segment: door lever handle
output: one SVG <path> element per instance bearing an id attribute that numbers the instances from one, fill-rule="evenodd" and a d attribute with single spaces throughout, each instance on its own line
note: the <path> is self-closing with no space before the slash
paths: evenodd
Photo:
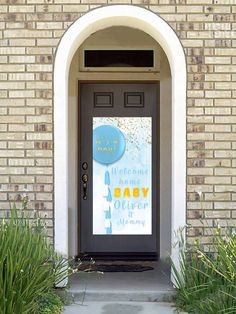
<path id="1" fill-rule="evenodd" d="M 88 176 L 85 174 L 82 175 L 83 189 L 83 200 L 87 200 L 87 188 Z"/>

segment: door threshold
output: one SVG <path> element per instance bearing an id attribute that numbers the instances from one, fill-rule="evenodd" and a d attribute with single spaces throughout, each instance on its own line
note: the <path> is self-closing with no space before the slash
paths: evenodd
<path id="1" fill-rule="evenodd" d="M 87 261 L 92 259 L 96 261 L 158 261 L 158 255 L 155 253 L 135 253 L 131 254 L 117 253 L 82 253 L 74 258 L 78 260 L 78 259 Z"/>

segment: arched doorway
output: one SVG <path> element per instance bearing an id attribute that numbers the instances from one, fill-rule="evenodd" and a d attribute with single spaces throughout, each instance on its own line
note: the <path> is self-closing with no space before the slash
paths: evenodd
<path id="1" fill-rule="evenodd" d="M 139 29 L 150 35 L 153 39 L 157 41 L 164 51 L 170 64 L 172 80 L 172 150 L 171 161 L 172 165 L 171 170 L 172 174 L 171 187 L 172 204 L 171 205 L 171 239 L 173 244 L 176 231 L 185 225 L 186 206 L 185 202 L 186 186 L 185 182 L 186 178 L 186 123 L 185 119 L 186 115 L 186 67 L 183 49 L 176 35 L 169 25 L 159 17 L 153 13 L 145 9 L 139 7 L 126 5 L 115 5 L 97 9 L 88 13 L 75 22 L 68 30 L 63 37 L 58 47 L 54 67 L 54 112 L 55 166 L 54 170 L 55 176 L 55 248 L 64 255 L 68 255 L 68 189 L 69 191 L 68 177 L 68 90 L 69 68 L 74 54 L 80 45 L 94 32 L 113 26 L 124 26 Z"/>

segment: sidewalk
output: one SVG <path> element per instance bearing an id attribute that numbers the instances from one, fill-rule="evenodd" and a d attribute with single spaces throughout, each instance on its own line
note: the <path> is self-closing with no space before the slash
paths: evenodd
<path id="1" fill-rule="evenodd" d="M 88 302 L 81 304 L 78 303 L 70 306 L 66 306 L 63 314 L 172 314 L 176 313 L 172 303 L 145 302 Z"/>

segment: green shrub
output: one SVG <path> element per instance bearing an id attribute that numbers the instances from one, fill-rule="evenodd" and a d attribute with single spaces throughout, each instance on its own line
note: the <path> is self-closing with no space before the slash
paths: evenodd
<path id="1" fill-rule="evenodd" d="M 44 294 L 42 294 L 38 301 L 38 306 L 37 313 L 35 314 L 60 314 L 62 311 L 64 307 L 63 301 L 61 299 L 55 292 L 56 291 L 50 291 Z"/>
<path id="2" fill-rule="evenodd" d="M 37 313 L 39 298 L 49 292 L 56 282 L 60 282 L 67 274 L 67 263 L 63 258 L 56 254 L 45 236 L 43 223 L 37 215 L 33 221 L 25 216 L 23 211 L 17 211 L 14 204 L 10 211 L 10 216 L 0 221 L 0 314 L 30 314 Z"/>
<path id="3" fill-rule="evenodd" d="M 227 314 L 231 314 L 236 313 L 236 234 L 225 229 L 226 235 L 222 235 L 222 231 L 219 227 L 218 232 L 214 234 L 214 254 L 205 253 L 199 244 L 187 250 L 185 247 L 180 254 L 180 269 L 176 269 L 175 265 L 172 262 L 177 291 L 176 305 L 178 309 L 182 309 L 190 313 L 201 314 L 218 314 L 222 313 Z"/>

